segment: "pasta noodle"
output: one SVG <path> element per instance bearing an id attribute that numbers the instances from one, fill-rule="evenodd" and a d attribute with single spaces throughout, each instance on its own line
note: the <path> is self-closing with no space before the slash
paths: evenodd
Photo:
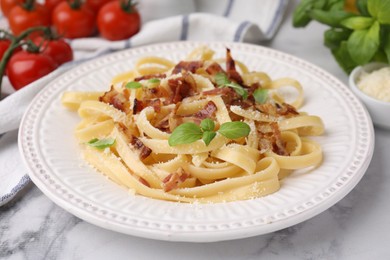
<path id="1" fill-rule="evenodd" d="M 111 88 L 106 92 L 65 92 L 62 97 L 62 104 L 72 110 L 77 110 L 81 120 L 75 130 L 75 135 L 81 145 L 85 160 L 116 183 L 133 191 L 137 194 L 157 199 L 182 202 L 222 202 L 251 199 L 268 195 L 278 191 L 281 185 L 281 179 L 293 170 L 318 166 L 322 160 L 322 150 L 320 145 L 306 136 L 322 135 L 325 128 L 320 117 L 297 111 L 304 102 L 304 91 L 299 82 L 292 78 L 273 79 L 265 72 L 249 70 L 244 63 L 234 60 L 228 48 L 225 58 L 214 58 L 214 51 L 203 46 L 192 51 L 187 57 L 178 63 L 159 57 L 144 57 L 137 62 L 133 70 L 118 75 L 113 78 Z M 289 105 L 279 90 L 288 86 L 296 91 L 295 98 Z"/>

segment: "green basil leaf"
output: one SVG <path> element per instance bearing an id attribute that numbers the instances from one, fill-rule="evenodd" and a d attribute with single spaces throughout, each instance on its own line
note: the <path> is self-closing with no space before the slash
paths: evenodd
<path id="1" fill-rule="evenodd" d="M 223 123 L 218 131 L 220 134 L 230 139 L 236 139 L 242 137 L 248 136 L 250 132 L 250 128 L 249 125 L 243 122 L 237 121 L 232 121 L 234 122 L 229 122 Z"/>
<path id="2" fill-rule="evenodd" d="M 128 82 L 125 86 L 126 88 L 131 89 L 137 89 L 142 87 L 142 84 L 138 82 L 134 81 L 130 82 Z"/>
<path id="3" fill-rule="evenodd" d="M 203 131 L 214 131 L 215 125 L 214 121 L 208 118 L 201 120 L 200 126 Z"/>
<path id="4" fill-rule="evenodd" d="M 226 84 L 230 83 L 230 82 L 226 74 L 221 72 L 218 72 L 214 77 L 214 79 L 216 83 L 218 86 L 222 86 Z"/>
<path id="5" fill-rule="evenodd" d="M 362 65 L 368 63 L 373 57 L 377 51 L 379 47 L 379 38 L 380 26 L 377 20 L 369 29 L 361 30 L 357 30 L 352 33 L 348 40 L 348 50 L 352 58 L 357 64 Z"/>
<path id="6" fill-rule="evenodd" d="M 324 33 L 324 45 L 331 49 L 334 49 L 339 48 L 340 45 L 342 41 L 346 41 L 349 37 L 352 31 L 348 29 L 340 28 L 333 28 L 326 30 Z"/>
<path id="7" fill-rule="evenodd" d="M 344 10 L 344 0 L 329 0 L 325 9 L 326 10 L 333 11 L 337 11 Z"/>
<path id="8" fill-rule="evenodd" d="M 369 13 L 375 18 L 382 24 L 390 24 L 390 0 L 368 0 L 367 4 Z"/>
<path id="9" fill-rule="evenodd" d="M 375 20 L 372 17 L 368 17 L 359 16 L 355 17 L 351 17 L 341 21 L 341 24 L 347 28 L 355 30 L 367 29 L 369 27 L 373 24 Z"/>
<path id="10" fill-rule="evenodd" d="M 341 45 L 337 48 L 332 49 L 332 54 L 341 68 L 348 74 L 358 65 L 351 57 L 349 53 L 347 45 L 347 41 L 343 41 L 339 44 Z"/>
<path id="11" fill-rule="evenodd" d="M 148 80 L 148 84 L 149 83 L 155 84 L 160 83 L 160 79 L 156 78 L 152 78 Z"/>
<path id="12" fill-rule="evenodd" d="M 260 104 L 264 104 L 266 101 L 268 97 L 268 90 L 266 89 L 256 89 L 253 94 L 253 96 L 256 102 Z"/>
<path id="13" fill-rule="evenodd" d="M 181 144 L 185 144 L 192 143 L 202 138 L 203 132 L 202 132 L 200 127 L 194 123 L 188 122 L 189 123 L 184 123 L 175 128 L 168 140 L 169 145 L 171 146 L 175 146 Z"/>
<path id="14" fill-rule="evenodd" d="M 367 4 L 368 0 L 357 0 L 356 3 L 357 8 L 360 13 L 361 14 L 365 16 L 369 16 L 368 8 Z"/>
<path id="15" fill-rule="evenodd" d="M 345 12 L 341 10 L 331 11 L 316 10 L 311 10 L 309 14 L 311 18 L 321 23 L 328 25 L 332 27 L 341 27 L 341 26 L 340 22 L 346 18 L 354 16 L 354 14 Z"/>
<path id="16" fill-rule="evenodd" d="M 387 57 L 387 63 L 390 63 L 390 26 L 386 26 L 384 29 L 383 38 L 383 49 Z"/>
<path id="17" fill-rule="evenodd" d="M 305 27 L 311 20 L 311 18 L 308 13 L 313 7 L 313 2 L 314 4 L 315 0 L 302 0 L 297 6 L 294 10 L 293 15 L 293 26 L 296 27 Z"/>
<path id="18" fill-rule="evenodd" d="M 211 141 L 215 138 L 216 134 L 216 132 L 210 131 L 207 131 L 203 132 L 203 134 L 202 139 L 206 145 L 207 146 L 209 145 Z"/>
<path id="19" fill-rule="evenodd" d="M 100 139 L 94 138 L 87 142 L 88 145 L 94 147 L 98 149 L 104 149 L 108 147 L 110 147 L 115 144 L 115 139 L 111 138 L 106 138 Z"/>

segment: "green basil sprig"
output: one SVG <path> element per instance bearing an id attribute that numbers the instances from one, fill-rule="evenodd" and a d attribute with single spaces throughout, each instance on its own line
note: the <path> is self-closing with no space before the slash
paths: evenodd
<path id="1" fill-rule="evenodd" d="M 340 66 L 346 73 L 350 73 L 356 66 L 363 65 L 372 61 L 377 61 L 386 63 L 390 63 L 390 0 L 355 0 L 355 10 L 345 10 L 345 0 L 302 0 L 298 5 L 294 11 L 293 18 L 293 23 L 294 27 L 304 27 L 313 20 L 324 24 L 330 26 L 330 29 L 326 30 L 324 36 L 324 43 L 326 47 L 330 48 L 332 54 Z"/>
<path id="2" fill-rule="evenodd" d="M 215 137 L 217 132 L 222 135 L 230 139 L 235 139 L 243 137 L 248 136 L 250 132 L 250 128 L 248 124 L 239 121 L 227 122 L 221 125 L 218 131 L 214 131 L 215 127 L 215 123 L 210 119 L 205 119 L 201 121 L 200 126 L 194 123 L 190 122 L 184 123 L 175 128 L 168 140 L 169 146 L 175 146 L 181 144 L 187 144 L 192 143 L 198 140 L 202 139 L 207 147 Z"/>
<path id="3" fill-rule="evenodd" d="M 115 143 L 115 139 L 111 138 L 105 138 L 101 139 L 95 138 L 87 142 L 88 145 L 96 148 L 102 150 L 109 147 L 113 146 Z"/>
<path id="4" fill-rule="evenodd" d="M 229 87 L 233 89 L 236 93 L 243 97 L 243 99 L 247 99 L 248 97 L 248 91 L 237 83 L 233 82 L 230 81 L 225 73 L 219 72 L 214 77 L 214 79 L 218 87 Z"/>

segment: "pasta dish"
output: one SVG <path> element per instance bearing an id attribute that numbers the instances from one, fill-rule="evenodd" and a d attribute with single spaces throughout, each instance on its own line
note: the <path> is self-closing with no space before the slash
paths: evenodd
<path id="1" fill-rule="evenodd" d="M 203 46 L 193 50 L 187 57 L 177 63 L 161 57 L 144 57 L 138 60 L 132 70 L 115 76 L 107 92 L 65 92 L 62 97 L 62 105 L 76 111 L 81 119 L 75 130 L 75 134 L 83 151 L 83 156 L 89 164 L 118 184 L 137 194 L 156 199 L 183 202 L 224 202 L 257 198 L 276 192 L 280 189 L 282 179 L 295 170 L 318 166 L 322 160 L 322 150 L 319 144 L 307 137 L 324 134 L 324 126 L 320 117 L 298 111 L 304 101 L 303 88 L 297 80 L 290 78 L 271 79 L 267 73 L 260 71 L 252 71 L 244 64 L 233 58 L 231 51 L 227 48 L 225 58 L 217 58 L 213 50 Z M 286 89 L 293 90 L 293 96 L 286 95 Z"/>

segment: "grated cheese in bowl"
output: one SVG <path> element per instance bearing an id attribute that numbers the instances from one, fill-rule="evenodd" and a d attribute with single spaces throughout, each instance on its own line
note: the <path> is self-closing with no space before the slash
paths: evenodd
<path id="1" fill-rule="evenodd" d="M 357 85 L 359 89 L 368 95 L 376 99 L 387 102 L 390 102 L 390 67 L 383 67 L 383 68 L 373 71 L 369 73 L 363 71 L 357 81 Z"/>

